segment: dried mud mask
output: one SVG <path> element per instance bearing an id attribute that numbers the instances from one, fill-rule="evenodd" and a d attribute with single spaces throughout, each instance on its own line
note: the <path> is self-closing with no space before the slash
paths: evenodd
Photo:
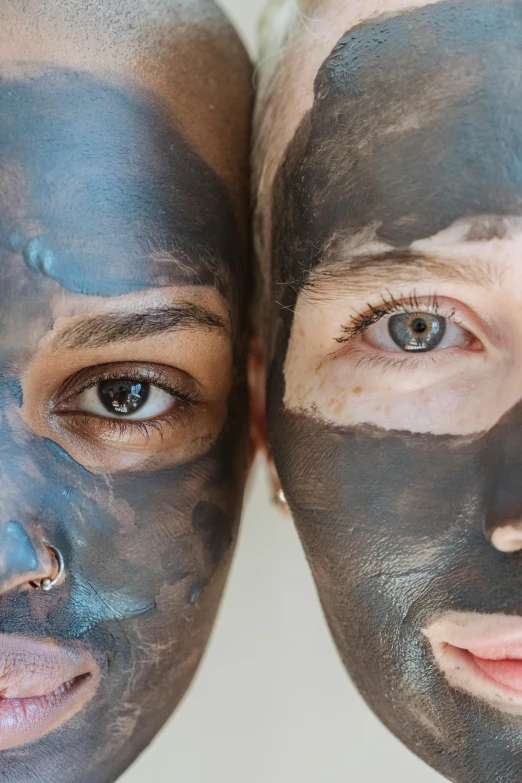
<path id="1" fill-rule="evenodd" d="M 290 404 L 285 392 L 285 361 L 294 323 L 294 312 L 312 275 L 333 262 L 349 281 L 351 259 L 338 250 L 365 234 L 368 245 L 380 243 L 411 269 L 418 261 L 411 245 L 475 216 L 520 216 L 522 211 L 520 86 L 518 76 L 522 64 L 521 3 L 440 3 L 360 24 L 341 39 L 316 76 L 314 104 L 295 133 L 274 184 L 272 260 L 275 297 L 282 305 L 274 338 L 275 352 L 270 374 L 268 400 L 269 435 L 276 465 L 309 561 L 332 633 L 351 676 L 375 712 L 411 749 L 448 778 L 459 782 L 518 781 L 522 767 L 519 748 L 522 720 L 517 697 L 504 694 L 501 707 L 459 687 L 440 667 L 427 629 L 444 613 L 520 620 L 520 553 L 501 553 L 489 543 L 493 532 L 520 518 L 520 402 L 507 411 L 490 430 L 458 436 L 355 424 L 349 427 L 325 422 L 311 400 L 306 413 Z M 489 221 L 490 231 L 468 238 L 476 242 L 502 238 L 501 219 Z M 389 334 L 396 344 L 407 346 L 412 334 Z"/>
<path id="2" fill-rule="evenodd" d="M 60 783 L 113 783 L 166 721 L 188 686 L 206 644 L 218 604 L 236 536 L 248 458 L 248 408 L 243 367 L 245 348 L 242 328 L 248 295 L 248 274 L 236 220 L 225 187 L 149 94 L 127 87 L 115 88 L 81 73 L 52 68 L 25 81 L 5 79 L 0 83 L 0 177 L 4 198 L 0 210 L 0 418 L 2 465 L 0 533 L 0 629 L 7 647 L 0 647 L 0 663 L 6 673 L 0 708 L 0 768 L 6 783 L 52 779 Z M 50 545 L 63 555 L 66 575 L 47 593 L 34 587 L 45 574 L 40 565 Z M 222 355 L 223 378 L 214 382 L 191 376 L 194 355 L 204 352 Z M 25 706 L 29 714 L 18 730 L 7 730 L 10 716 Z M 33 361 L 45 351 L 41 376 L 34 377 Z M 180 335 L 193 335 L 193 343 L 180 343 L 178 368 L 176 347 Z M 61 335 L 64 345 L 55 354 L 50 342 Z M 203 305 L 206 299 L 220 303 L 220 314 Z M 175 291 L 184 292 L 180 302 L 164 300 Z M 55 318 L 58 305 L 75 316 Z M 159 297 L 162 306 L 148 309 L 149 298 Z M 34 676 L 15 661 L 27 660 Z M 64 367 L 80 364 L 67 378 Z M 47 400 L 45 382 L 54 390 Z M 82 367 L 83 356 L 96 357 Z M 82 327 L 79 312 L 89 315 Z"/>

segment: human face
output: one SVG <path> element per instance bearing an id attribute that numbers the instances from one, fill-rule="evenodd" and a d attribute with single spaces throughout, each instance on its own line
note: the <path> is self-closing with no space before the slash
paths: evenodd
<path id="1" fill-rule="evenodd" d="M 0 90 L 0 420 L 3 489 L 0 495 L 0 765 L 5 782 L 52 780 L 62 783 L 109 783 L 115 780 L 150 741 L 183 696 L 201 657 L 214 619 L 235 542 L 249 453 L 247 400 L 244 381 L 245 319 L 249 289 L 242 231 L 228 186 L 199 153 L 154 92 L 130 80 L 107 81 L 86 72 L 28 62 L 1 64 Z M 53 573 L 55 566 L 49 545 L 62 552 L 66 576 L 48 594 L 31 585 Z M 248 124 L 246 115 L 231 121 Z"/>
<path id="2" fill-rule="evenodd" d="M 522 603 L 521 599 L 522 331 L 522 209 L 520 77 L 522 62 L 520 2 L 443 2 L 360 21 L 343 35 L 316 74 L 312 107 L 306 112 L 279 166 L 272 189 L 272 284 L 280 304 L 268 388 L 269 438 L 278 473 L 313 572 L 328 622 L 350 674 L 375 712 L 410 748 L 447 777 L 460 782 L 519 781 L 522 770 Z"/>

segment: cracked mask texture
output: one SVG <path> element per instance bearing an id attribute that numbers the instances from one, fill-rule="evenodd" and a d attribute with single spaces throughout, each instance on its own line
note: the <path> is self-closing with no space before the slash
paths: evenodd
<path id="1" fill-rule="evenodd" d="M 466 437 L 389 431 L 363 424 L 347 427 L 329 425 L 317 417 L 284 408 L 284 366 L 296 300 L 311 270 L 320 265 L 334 243 L 371 227 L 375 237 L 405 251 L 415 240 L 434 235 L 464 216 L 522 214 L 522 5 L 518 2 L 442 2 L 358 25 L 341 39 L 316 76 L 314 107 L 307 113 L 290 144 L 275 181 L 273 197 L 272 281 L 280 307 L 268 393 L 269 435 L 276 465 L 312 570 L 327 619 L 346 666 L 367 701 L 387 726 L 430 765 L 457 783 L 517 783 L 522 775 L 522 719 L 493 710 L 465 693 L 452 689 L 438 670 L 421 628 L 441 610 L 464 610 L 522 615 L 522 554 L 501 554 L 487 541 L 492 529 L 522 515 L 522 406 L 518 404 L 489 432 Z"/>

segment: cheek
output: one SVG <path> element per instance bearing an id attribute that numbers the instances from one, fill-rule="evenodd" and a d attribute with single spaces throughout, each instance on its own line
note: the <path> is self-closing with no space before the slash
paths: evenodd
<path id="1" fill-rule="evenodd" d="M 234 536 L 234 509 L 220 491 L 205 489 L 216 479 L 214 461 L 202 459 L 193 474 L 185 470 L 170 470 L 162 473 L 111 479 L 96 478 L 94 483 L 76 492 L 76 507 L 79 511 L 75 534 L 76 549 L 81 560 L 81 570 L 101 595 L 110 595 L 111 606 L 117 598 L 120 613 L 135 614 L 137 610 L 145 611 L 155 606 L 157 598 L 164 589 L 175 588 L 176 600 L 170 611 L 177 611 L 198 599 L 225 560 Z"/>
<path id="2" fill-rule="evenodd" d="M 322 597 L 343 617 L 355 608 L 371 614 L 393 604 L 400 615 L 405 616 L 409 608 L 434 580 L 447 571 L 464 547 L 468 549 L 475 540 L 483 548 L 488 546 L 484 533 L 484 518 L 494 478 L 488 467 L 494 452 L 476 447 L 451 448 L 445 439 L 386 432 L 367 426 L 339 429 L 304 415 L 285 412 L 271 426 L 272 446 L 279 474 Z M 414 581 L 416 590 L 409 590 Z"/>
<path id="3" fill-rule="evenodd" d="M 190 465 L 156 473 L 121 476 L 96 476 L 82 468 L 54 443 L 30 436 L 27 443 L 11 443 L 4 465 L 3 486 L 10 491 L 3 493 L 3 506 L 9 505 L 13 520 L 20 517 L 40 520 L 47 539 L 63 552 L 69 577 L 53 603 L 56 631 L 63 635 L 73 635 L 102 621 L 135 616 L 154 609 L 161 592 L 173 588 L 174 601 L 170 603 L 170 614 L 181 612 L 185 606 L 195 603 L 227 560 L 236 531 L 239 484 L 238 476 L 223 470 L 224 454 L 206 455 Z"/>

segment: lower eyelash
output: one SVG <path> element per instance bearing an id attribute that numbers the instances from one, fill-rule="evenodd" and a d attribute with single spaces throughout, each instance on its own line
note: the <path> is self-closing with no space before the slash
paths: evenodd
<path id="1" fill-rule="evenodd" d="M 420 356 L 411 356 L 400 358 L 387 357 L 382 355 L 372 355 L 367 353 L 361 349 L 354 349 L 350 351 L 351 356 L 357 357 L 357 354 L 362 354 L 355 365 L 355 371 L 365 367 L 378 368 L 384 373 L 388 370 L 392 369 L 396 371 L 406 370 L 404 371 L 417 370 L 422 366 L 426 366 L 430 362 L 434 363 L 438 360 L 432 355 L 427 353 Z"/>
<path id="2" fill-rule="evenodd" d="M 143 420 L 123 419 L 99 416 L 81 411 L 71 411 L 68 416 L 74 420 L 73 429 L 80 429 L 79 421 L 84 420 L 86 428 L 95 429 L 93 434 L 97 436 L 103 435 L 123 440 L 125 436 L 138 434 L 142 436 L 144 440 L 148 441 L 153 433 L 158 433 L 163 441 L 165 433 L 165 428 L 169 427 L 173 430 L 176 425 L 190 423 L 193 417 L 192 404 L 188 402 L 179 407 L 183 409 L 173 410 L 162 418 Z"/>
<path id="3" fill-rule="evenodd" d="M 430 312 L 437 314 L 439 310 L 438 301 L 436 295 L 431 295 L 427 301 L 420 302 L 414 291 L 405 301 L 399 301 L 389 292 L 387 298 L 383 295 L 381 304 L 377 306 L 368 304 L 368 311 L 355 315 L 351 325 L 342 327 L 342 335 L 334 340 L 338 343 L 345 343 L 350 342 L 363 333 L 371 326 L 386 316 L 396 312 L 402 312 L 408 314 L 418 311 Z M 446 317 L 452 319 L 452 313 Z"/>

